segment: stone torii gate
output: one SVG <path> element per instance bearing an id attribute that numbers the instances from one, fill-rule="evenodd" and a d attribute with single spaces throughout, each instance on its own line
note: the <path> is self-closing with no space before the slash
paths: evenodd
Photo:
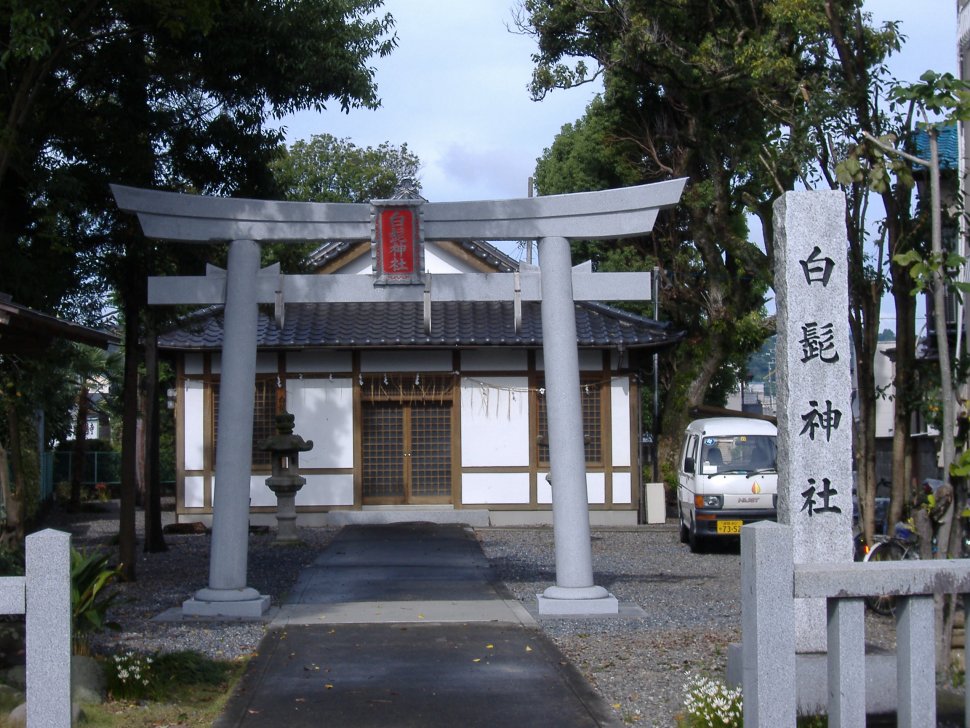
<path id="1" fill-rule="evenodd" d="M 136 213 L 146 237 L 173 241 L 230 242 L 227 271 L 209 270 L 206 276 L 149 278 L 149 305 L 225 304 L 221 386 L 209 576 L 209 585 L 183 604 L 184 615 L 258 617 L 268 608 L 270 598 L 247 586 L 249 492 L 259 303 L 274 303 L 279 320 L 287 302 L 424 302 L 426 321 L 430 321 L 431 301 L 515 301 L 540 301 L 545 370 L 557 583 L 537 597 L 541 614 L 616 614 L 617 600 L 593 580 L 574 300 L 649 300 L 650 279 L 647 273 L 592 273 L 572 269 L 569 240 L 631 237 L 651 231 L 659 210 L 675 206 L 687 180 L 678 180 L 613 190 L 500 201 L 427 203 L 422 199 L 378 200 L 368 204 L 279 202 L 188 195 L 111 185 L 119 209 Z M 540 267 L 516 273 L 431 275 L 422 271 L 423 240 L 538 240 Z M 328 241 L 371 241 L 378 275 L 280 275 L 277 265 L 260 272 L 260 242 Z"/>

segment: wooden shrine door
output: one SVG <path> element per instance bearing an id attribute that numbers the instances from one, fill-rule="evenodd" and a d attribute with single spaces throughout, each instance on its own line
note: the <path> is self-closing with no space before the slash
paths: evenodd
<path id="1" fill-rule="evenodd" d="M 362 403 L 361 449 L 362 455 L 362 495 L 364 505 L 393 504 L 443 504 L 452 502 L 452 407 L 451 395 L 428 400 L 393 397 L 395 388 L 392 384 L 387 390 L 391 396 L 367 396 L 366 391 Z"/>

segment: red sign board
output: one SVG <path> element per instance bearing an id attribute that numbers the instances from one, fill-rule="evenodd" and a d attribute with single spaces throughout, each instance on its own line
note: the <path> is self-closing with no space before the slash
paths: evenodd
<path id="1" fill-rule="evenodd" d="M 382 283 L 409 283 L 420 282 L 421 269 L 421 242 L 418 221 L 420 213 L 415 206 L 382 206 L 377 208 L 375 224 L 377 276 Z"/>

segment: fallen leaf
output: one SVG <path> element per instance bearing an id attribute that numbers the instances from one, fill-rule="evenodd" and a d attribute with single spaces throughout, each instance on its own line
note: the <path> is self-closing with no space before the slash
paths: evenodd
<path id="1" fill-rule="evenodd" d="M 525 650 L 527 652 L 531 652 L 532 650 L 531 646 L 526 645 Z"/>
<path id="2" fill-rule="evenodd" d="M 328 684 L 330 683 L 324 685 L 327 690 L 330 690 L 334 688 L 333 684 Z"/>
<path id="3" fill-rule="evenodd" d="M 481 658 L 474 658 L 472 661 L 476 663 L 480 662 L 481 660 Z"/>
<path id="4" fill-rule="evenodd" d="M 487 644 L 486 647 L 486 649 L 490 649 L 488 650 L 494 649 L 494 645 L 492 644 Z"/>

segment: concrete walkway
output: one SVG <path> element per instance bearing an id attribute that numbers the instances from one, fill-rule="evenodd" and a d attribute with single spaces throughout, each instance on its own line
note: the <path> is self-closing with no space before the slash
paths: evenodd
<path id="1" fill-rule="evenodd" d="M 456 524 L 407 523 L 390 525 L 345 527 L 312 566 L 304 570 L 286 604 L 281 607 L 216 727 L 339 726 L 394 728 L 401 726 L 449 726 L 554 725 L 562 728 L 622 725 L 616 716 L 538 628 L 529 613 L 493 581 L 487 561 L 471 530 Z"/>

